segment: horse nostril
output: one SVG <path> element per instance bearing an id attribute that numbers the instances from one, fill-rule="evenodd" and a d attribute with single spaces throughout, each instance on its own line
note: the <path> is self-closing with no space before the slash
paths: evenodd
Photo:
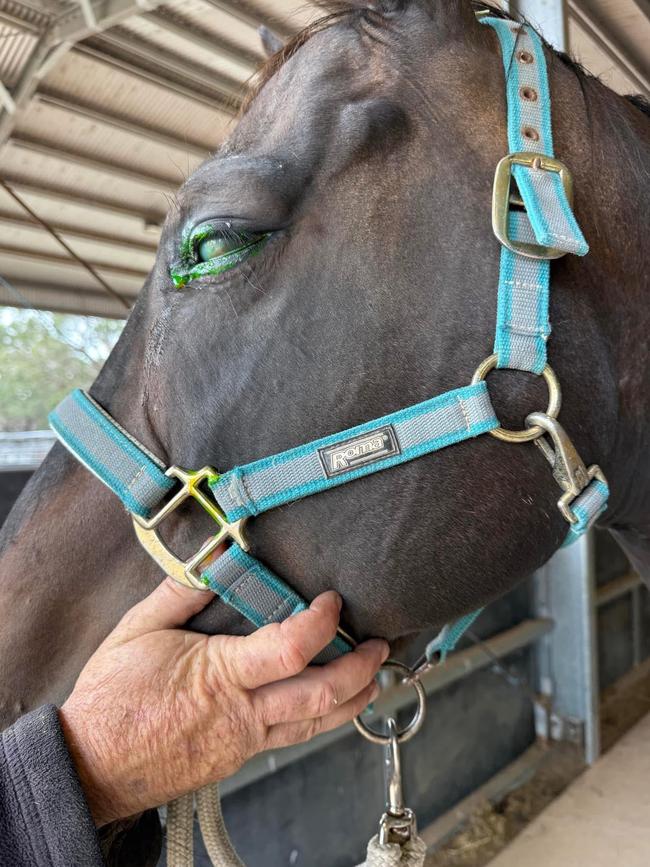
<path id="1" fill-rule="evenodd" d="M 521 128 L 521 132 L 524 138 L 530 141 L 538 141 L 540 137 L 538 131 L 534 127 L 526 126 Z"/>
<path id="2" fill-rule="evenodd" d="M 538 97 L 537 91 L 533 88 L 524 86 L 525 87 L 520 88 L 520 96 L 525 100 L 533 102 L 537 101 Z"/>
<path id="3" fill-rule="evenodd" d="M 519 62 L 526 64 L 531 64 L 534 60 L 533 56 L 530 52 L 523 50 L 519 50 L 516 55 Z"/>

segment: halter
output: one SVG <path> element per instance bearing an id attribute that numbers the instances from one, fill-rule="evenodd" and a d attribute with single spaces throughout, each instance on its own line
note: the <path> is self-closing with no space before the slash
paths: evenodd
<path id="1" fill-rule="evenodd" d="M 569 525 L 565 545 L 581 536 L 606 508 L 609 490 L 599 466 L 586 467 L 557 419 L 561 403 L 561 386 L 547 362 L 550 260 L 570 253 L 583 256 L 589 249 L 571 209 L 571 177 L 567 168 L 554 157 L 548 77 L 541 39 L 531 28 L 498 18 L 482 16 L 481 21 L 495 30 L 500 42 L 506 78 L 509 154 L 499 162 L 494 179 L 492 221 L 501 249 L 494 353 L 479 365 L 470 384 L 365 423 L 218 474 L 211 466 L 193 472 L 164 464 L 133 437 L 85 392 L 76 389 L 50 414 L 50 424 L 64 446 L 118 496 L 132 516 L 137 538 L 162 569 L 182 584 L 199 589 L 209 588 L 257 627 L 283 619 L 305 608 L 307 604 L 289 585 L 249 553 L 243 523 L 261 513 L 486 433 L 510 443 L 534 441 L 550 464 L 563 493 L 557 505 Z M 501 427 L 492 408 L 485 379 L 493 368 L 520 370 L 543 376 L 550 390 L 547 412 L 529 415 L 525 430 L 511 431 Z M 187 561 L 180 560 L 165 544 L 158 533 L 162 522 L 186 499 L 193 497 L 218 525 L 217 532 Z M 472 612 L 449 625 L 429 644 L 418 671 L 447 655 L 479 612 Z M 316 659 L 320 664 L 348 651 L 354 642 L 342 633 Z M 209 556 L 226 540 L 230 546 L 217 559 Z"/>

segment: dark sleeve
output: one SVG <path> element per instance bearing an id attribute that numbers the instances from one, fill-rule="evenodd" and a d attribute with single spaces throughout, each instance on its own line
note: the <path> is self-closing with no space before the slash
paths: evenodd
<path id="1" fill-rule="evenodd" d="M 0 735 L 0 865 L 6 867 L 103 867 L 104 863 L 94 825 L 60 727 L 57 711 L 54 706 L 45 706 L 24 716 Z"/>

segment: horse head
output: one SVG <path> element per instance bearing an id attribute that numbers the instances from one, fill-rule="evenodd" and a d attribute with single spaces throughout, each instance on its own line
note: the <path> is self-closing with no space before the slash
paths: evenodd
<path id="1" fill-rule="evenodd" d="M 163 230 L 156 261 L 116 347 L 90 393 L 120 424 L 169 465 L 226 469 L 373 419 L 470 382 L 474 369 L 493 349 L 500 248 L 489 221 L 493 169 L 507 150 L 503 66 L 496 34 L 479 23 L 468 0 L 387 0 L 343 3 L 270 59 L 230 138 L 181 188 Z M 567 531 L 556 505 L 558 491 L 545 460 L 531 445 L 510 446 L 484 435 L 263 514 L 248 525 L 252 552 L 308 599 L 333 586 L 344 598 L 343 623 L 356 638 L 379 635 L 395 640 L 448 621 L 503 594 L 553 555 Z M 547 48 L 557 154 L 573 169 L 576 213 L 593 250 L 584 261 L 570 255 L 553 264 L 549 359 L 565 390 L 561 420 L 586 460 L 599 462 L 611 482 L 609 525 L 630 530 L 649 501 L 648 471 L 639 469 L 648 406 L 632 399 L 647 378 L 639 274 L 621 283 L 630 256 L 641 250 L 648 214 L 627 168 L 647 126 L 642 113 Z M 5 624 L 2 641 L 2 716 L 7 721 L 25 708 L 65 696 L 81 666 L 121 614 L 160 580 L 160 571 L 136 544 L 129 515 L 102 485 L 57 446 L 33 478 L 2 532 L 0 600 Z M 548 397 L 542 379 L 518 371 L 497 371 L 489 376 L 489 393 L 501 425 L 520 429 L 528 412 L 545 409 Z M 208 518 L 187 505 L 170 517 L 165 533 L 176 551 L 194 551 L 211 530 Z M 192 625 L 206 631 L 242 632 L 250 627 L 217 597 Z M 632 200 L 638 224 L 619 245 L 616 235 L 628 219 Z M 613 315 L 626 299 L 625 323 Z"/>

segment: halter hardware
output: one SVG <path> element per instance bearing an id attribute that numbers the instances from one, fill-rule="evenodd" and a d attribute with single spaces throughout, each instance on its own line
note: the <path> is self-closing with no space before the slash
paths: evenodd
<path id="1" fill-rule="evenodd" d="M 558 173 L 570 207 L 572 203 L 573 193 L 572 177 L 567 167 L 560 161 L 550 156 L 533 152 L 518 151 L 507 155 L 500 160 L 496 167 L 493 186 L 492 211 L 492 227 L 497 239 L 508 249 L 527 258 L 544 260 L 561 258 L 568 251 L 557 248 L 513 239 L 510 235 L 508 225 L 511 204 L 523 205 L 522 197 L 511 195 L 511 187 L 513 166 L 521 166 L 538 171 Z"/>
<path id="2" fill-rule="evenodd" d="M 535 445 L 540 449 L 552 468 L 553 476 L 564 492 L 557 503 L 558 508 L 565 519 L 572 525 L 579 523 L 579 517 L 571 507 L 576 498 L 584 491 L 592 480 L 596 479 L 607 485 L 606 477 L 598 465 L 594 464 L 587 468 L 577 451 L 573 443 L 562 426 L 557 420 L 542 413 L 531 413 L 526 420 L 527 425 L 535 426 L 543 430 L 543 435 L 535 440 Z"/>
<path id="3" fill-rule="evenodd" d="M 216 481 L 220 475 L 211 467 L 207 466 L 197 471 L 185 470 L 177 466 L 171 466 L 164 475 L 180 480 L 182 486 L 170 500 L 152 517 L 147 519 L 132 513 L 133 522 L 137 538 L 150 555 L 166 573 L 179 582 L 194 589 L 205 589 L 205 584 L 197 570 L 201 563 L 225 541 L 230 539 L 237 543 L 245 552 L 250 548 L 242 531 L 246 518 L 229 523 L 225 515 L 216 502 L 208 499 L 199 486 L 205 481 Z M 218 532 L 207 540 L 194 555 L 186 561 L 181 560 L 170 550 L 161 538 L 157 530 L 160 524 L 186 500 L 191 497 L 196 500 L 201 506 L 219 526 Z"/>
<path id="4" fill-rule="evenodd" d="M 387 722 L 388 732 L 388 742 L 385 747 L 386 809 L 380 820 L 379 827 L 379 841 L 380 845 L 395 844 L 404 845 L 417 833 L 415 813 L 405 805 L 402 784 L 401 761 L 399 746 L 399 737 L 394 717 L 390 717 Z"/>
<path id="5" fill-rule="evenodd" d="M 402 663 L 395 660 L 389 659 L 381 665 L 381 670 L 387 670 L 397 673 L 400 678 L 400 683 L 411 687 L 416 691 L 417 705 L 414 715 L 410 721 L 403 729 L 394 731 L 396 739 L 399 744 L 407 742 L 420 730 L 426 715 L 426 694 L 423 686 L 419 678 L 419 672 L 413 670 Z M 388 747 L 391 742 L 391 734 L 385 735 L 378 732 L 368 726 L 360 715 L 352 720 L 357 730 L 364 738 L 372 743 Z"/>
<path id="6" fill-rule="evenodd" d="M 535 425 L 521 430 L 512 430 L 499 426 L 487 432 L 499 440 L 511 443 L 529 442 L 540 437 L 544 432 L 541 426 Z M 560 383 L 552 368 L 547 363 L 541 374 L 546 382 L 549 390 L 549 402 L 545 416 L 555 419 L 559 413 L 562 399 Z M 472 378 L 472 384 L 485 380 L 486 376 L 498 365 L 498 355 L 494 354 L 487 357 L 477 368 Z"/>

